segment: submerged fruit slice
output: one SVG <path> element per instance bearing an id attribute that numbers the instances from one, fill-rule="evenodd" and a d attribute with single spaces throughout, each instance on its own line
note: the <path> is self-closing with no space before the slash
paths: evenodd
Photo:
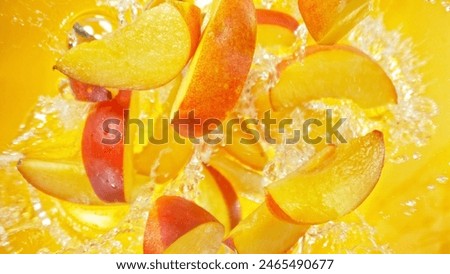
<path id="1" fill-rule="evenodd" d="M 177 76 L 188 61 L 191 48 L 191 39 L 189 29 L 183 17 L 175 7 L 169 4 L 162 4 L 152 9 L 144 12 L 132 23 L 120 29 L 103 39 L 81 44 L 67 52 L 57 63 L 55 67 L 63 73 L 76 80 L 93 85 L 125 89 L 147 89 L 161 86 Z"/>
<path id="2" fill-rule="evenodd" d="M 257 9 L 256 12 L 258 26 L 257 31 L 257 43 L 265 47 L 279 47 L 283 46 L 286 47 L 290 46 L 294 43 L 296 38 L 294 33 L 299 25 L 297 21 L 291 16 L 285 13 L 271 10 Z"/>
<path id="3" fill-rule="evenodd" d="M 223 120 L 227 114 L 236 104 L 245 83 L 252 61 L 255 48 L 256 32 L 256 25 L 255 10 L 251 0 L 217 0 L 215 4 L 216 9 L 210 20 L 191 63 L 189 70 L 182 83 L 172 110 L 173 125 L 180 134 L 187 137 L 199 137 L 213 129 L 202 127 L 208 119 L 216 119 Z M 190 120 L 187 124 L 193 126 L 193 130 L 186 128 L 184 123 L 180 126 L 181 119 L 186 119 L 189 115 L 198 121 Z"/>
<path id="4" fill-rule="evenodd" d="M 265 152 L 260 141 L 253 135 L 245 132 L 240 128 L 225 133 L 226 144 L 223 149 L 242 163 L 250 167 L 261 171 L 268 162 L 268 157 Z"/>
<path id="5" fill-rule="evenodd" d="M 24 158 L 17 165 L 18 170 L 27 181 L 29 183 L 41 191 L 56 198 L 80 204 L 105 204 L 97 196 L 94 191 L 86 174 L 84 167 L 81 162 L 57 162 L 42 160 Z"/>
<path id="6" fill-rule="evenodd" d="M 247 168 L 237 161 L 231 158 L 226 152 L 219 150 L 216 154 L 211 157 L 210 161 L 210 165 L 219 172 L 228 180 L 239 195 L 248 199 L 261 202 L 264 200 L 264 192 L 265 178 L 260 174 L 251 169 Z"/>
<path id="7" fill-rule="evenodd" d="M 337 146 L 334 153 L 319 154 L 320 161 L 315 161 L 315 166 L 310 165 L 293 173 L 286 178 L 272 184 L 267 189 L 271 208 L 280 218 L 304 224 L 315 224 L 327 222 L 347 214 L 359 206 L 369 195 L 378 181 L 384 164 L 385 147 L 382 133 L 375 131 L 363 137 L 353 140 L 347 144 Z"/>
<path id="8" fill-rule="evenodd" d="M 161 196 L 155 203 L 147 222 L 144 238 L 144 253 L 148 254 L 169 253 L 212 253 L 217 252 L 221 245 L 221 242 L 224 232 L 223 226 L 209 213 L 194 203 L 183 198 L 172 196 Z"/>
<path id="9" fill-rule="evenodd" d="M 299 225 L 290 223 L 275 216 L 271 213 L 266 203 L 264 203 L 244 220 L 240 222 L 238 226 L 232 231 L 225 242 L 239 253 L 246 254 L 268 254 L 281 253 L 285 252 L 295 244 L 298 240 L 306 231 L 310 227 L 307 225 Z"/>
<path id="10" fill-rule="evenodd" d="M 270 92 L 272 106 L 276 110 L 287 109 L 295 107 L 303 103 L 313 100 L 330 97 L 334 98 L 351 99 L 364 108 L 374 108 L 397 102 L 397 95 L 393 83 L 381 67 L 369 57 L 355 48 L 340 45 L 338 46 L 314 46 L 307 49 L 306 56 L 302 62 L 295 62 L 286 67 L 281 73 L 279 82 Z"/>
<path id="11" fill-rule="evenodd" d="M 320 44 L 333 44 L 340 40 L 340 39 L 358 23 L 368 15 L 369 11 L 369 0 L 328 0 L 324 1 L 320 0 L 299 0 L 298 3 L 299 9 L 306 25 L 313 38 Z"/>

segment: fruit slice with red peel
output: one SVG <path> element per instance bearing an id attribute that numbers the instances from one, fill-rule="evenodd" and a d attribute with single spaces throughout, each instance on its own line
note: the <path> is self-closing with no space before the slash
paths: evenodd
<path id="1" fill-rule="evenodd" d="M 340 40 L 344 36 L 357 24 L 369 14 L 369 0 L 329 0 L 325 1 L 313 0 L 299 0 L 298 3 L 299 9 L 303 19 L 310 33 L 319 44 L 333 44 Z"/>
<path id="2" fill-rule="evenodd" d="M 107 101 L 112 99 L 112 95 L 110 91 L 103 87 L 87 84 L 85 84 L 81 82 L 74 79 L 69 79 L 71 88 L 73 92 L 76 99 L 81 101 L 90 102 L 96 102 Z"/>
<path id="3" fill-rule="evenodd" d="M 17 165 L 18 170 L 27 181 L 29 183 L 41 191 L 56 198 L 80 204 L 105 204 L 95 193 L 87 176 L 84 167 L 81 162 L 75 162 L 51 161 L 28 158 L 23 158 Z"/>
<path id="4" fill-rule="evenodd" d="M 131 144 L 125 144 L 125 126 L 127 117 L 125 112 L 129 107 L 131 91 L 120 91 L 118 95 L 113 100 L 99 103 L 93 108 L 87 119 L 83 133 L 82 144 L 82 157 L 86 173 L 97 196 L 103 201 L 112 203 L 126 201 L 124 185 L 131 185 L 133 178 L 132 159 L 131 161 L 132 148 Z"/>
<path id="5" fill-rule="evenodd" d="M 271 10 L 261 9 L 257 9 L 256 14 L 258 26 L 257 27 L 257 43 L 261 45 L 266 48 L 273 48 L 288 47 L 292 45 L 295 41 L 296 37 L 294 33 L 299 25 L 297 21 L 291 16 L 285 13 Z"/>
<path id="6" fill-rule="evenodd" d="M 182 15 L 172 4 L 162 4 L 152 9 L 145 11 L 132 23 L 114 32 L 103 39 L 81 44 L 68 51 L 62 58 L 58 60 L 55 68 L 70 77 L 87 84 L 120 89 L 148 89 L 160 86 L 168 82 L 179 74 L 188 61 L 191 50 L 191 42 L 190 31 Z"/>
<path id="7" fill-rule="evenodd" d="M 272 107 L 276 110 L 290 109 L 312 100 L 318 100 L 322 98 L 335 98 L 350 99 L 363 108 L 369 109 L 382 107 L 388 104 L 397 102 L 397 96 L 394 85 L 391 80 L 382 68 L 368 56 L 356 49 L 348 46 L 339 45 L 335 46 L 313 46 L 307 48 L 306 55 L 302 62 L 295 62 L 290 64 L 281 71 L 279 81 L 275 87 L 271 90 L 270 95 Z"/>
<path id="8" fill-rule="evenodd" d="M 309 227 L 308 225 L 301 225 L 293 224 L 278 218 L 270 212 L 270 210 L 266 203 L 264 203 L 259 207 L 255 211 L 242 221 L 239 224 L 230 234 L 225 241 L 226 244 L 239 253 L 246 254 L 265 254 L 284 253 L 297 243 L 298 239 L 304 234 Z"/>
<path id="9" fill-rule="evenodd" d="M 173 125 L 180 134 L 187 137 L 197 137 L 202 136 L 215 128 L 202 128 L 208 126 L 205 122 L 209 119 L 216 119 L 223 120 L 229 111 L 235 106 L 243 88 L 251 65 L 255 48 L 256 32 L 256 23 L 255 10 L 251 0 L 216 0 L 211 18 L 202 36 L 200 43 L 192 60 L 187 74 L 183 80 L 172 110 Z M 189 114 L 198 121 L 191 120 L 187 124 L 193 126 L 192 130 L 183 125 L 178 126 L 182 120 L 188 118 Z"/>
<path id="10" fill-rule="evenodd" d="M 160 254 L 165 252 L 176 253 L 214 253 L 220 248 L 222 239 L 224 232 L 223 226 L 208 212 L 194 203 L 183 198 L 174 196 L 162 196 L 156 201 L 148 219 L 144 236 L 144 253 L 149 254 Z"/>
<path id="11" fill-rule="evenodd" d="M 331 153 L 319 154 L 320 161 L 314 161 L 316 165 L 310 165 L 291 174 L 287 177 L 268 186 L 267 191 L 271 204 L 271 210 L 279 217 L 288 221 L 292 221 L 303 224 L 317 224 L 336 219 L 353 211 L 367 198 L 379 180 L 384 163 L 385 148 L 382 132 L 375 131 L 363 137 L 355 139 L 346 144 L 339 145 Z"/>

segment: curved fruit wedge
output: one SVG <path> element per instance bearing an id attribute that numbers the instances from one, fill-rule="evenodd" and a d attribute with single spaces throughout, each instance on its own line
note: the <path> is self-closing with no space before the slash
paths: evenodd
<path id="1" fill-rule="evenodd" d="M 85 238 L 93 238 L 98 237 L 98 234 L 104 233 L 118 226 L 119 223 L 122 222 L 126 215 L 129 211 L 130 207 L 129 205 L 85 205 L 75 204 L 63 201 L 60 201 L 58 205 L 58 219 L 61 225 L 82 234 L 81 236 Z"/>
<path id="2" fill-rule="evenodd" d="M 296 62 L 289 65 L 281 72 L 279 82 L 270 92 L 272 107 L 276 110 L 289 109 L 312 100 L 316 100 L 329 97 L 336 98 L 351 99 L 364 108 L 374 108 L 397 102 L 397 95 L 393 83 L 381 67 L 369 57 L 355 48 L 339 45 L 337 46 L 315 46 L 307 48 L 306 55 L 302 62 Z"/>
<path id="3" fill-rule="evenodd" d="M 298 3 L 299 9 L 305 23 L 309 31 L 315 40 L 320 44 L 333 44 L 340 40 L 345 35 L 358 23 L 369 14 L 369 0 L 329 0 L 325 1 L 319 0 L 299 0 Z"/>
<path id="4" fill-rule="evenodd" d="M 191 39 L 189 29 L 183 17 L 175 7 L 169 4 L 162 4 L 152 9 L 144 12 L 132 23 L 116 31 L 103 39 L 81 44 L 67 52 L 57 63 L 55 68 L 68 76 L 81 82 L 99 86 L 123 89 L 147 89 L 161 86 L 177 76 L 188 61 L 191 48 Z"/>
<path id="5" fill-rule="evenodd" d="M 96 195 L 86 174 L 85 169 L 81 162 L 70 162 L 38 160 L 37 159 L 23 158 L 17 165 L 18 170 L 27 181 L 29 183 L 41 191 L 49 195 L 57 198 L 75 203 L 84 204 L 105 204 Z"/>
<path id="6" fill-rule="evenodd" d="M 149 254 L 158 254 L 166 252 L 175 253 L 216 253 L 220 247 L 224 232 L 223 226 L 208 212 L 194 203 L 183 198 L 174 196 L 161 196 L 155 203 L 153 208 L 150 213 L 147 223 L 144 238 L 144 253 Z"/>
<path id="7" fill-rule="evenodd" d="M 259 141 L 253 143 L 254 136 L 247 134 L 239 128 L 226 133 L 226 144 L 223 149 L 242 163 L 250 167 L 261 171 L 268 162 L 268 157 L 265 152 L 264 149 Z M 247 141 L 252 141 L 251 144 L 244 143 Z"/>
<path id="8" fill-rule="evenodd" d="M 293 173 L 286 178 L 274 183 L 267 187 L 269 206 L 281 218 L 303 224 L 315 224 L 327 222 L 347 214 L 359 206 L 370 194 L 378 181 L 384 164 L 385 147 L 382 133 L 375 131 L 366 136 L 353 140 L 347 144 L 338 145 L 332 154 L 319 155 L 321 161 L 312 161 L 318 163 L 314 166 L 310 165 Z"/>
<path id="9" fill-rule="evenodd" d="M 99 103 L 93 108 L 87 119 L 83 133 L 82 144 L 82 155 L 83 161 L 87 175 L 96 194 L 103 201 L 112 203 L 126 201 L 125 192 L 129 193 L 124 186 L 131 187 L 133 179 L 132 156 L 132 144 L 125 144 L 125 125 L 128 118 L 125 111 L 129 108 L 131 93 L 130 91 L 120 91 L 118 95 L 113 100 Z"/>
<path id="10" fill-rule="evenodd" d="M 177 142 L 174 138 L 175 134 L 177 134 L 169 124 L 167 128 L 162 128 L 160 124 L 162 123 L 161 118 L 157 118 L 156 121 L 155 130 L 152 135 L 156 139 L 160 140 L 164 134 L 168 137 L 166 142 L 163 144 L 150 143 L 138 154 L 134 158 L 134 166 L 138 173 L 145 176 L 150 176 L 155 179 L 156 183 L 160 184 L 176 178 L 185 165 L 189 162 L 194 152 L 194 147 L 187 139 L 184 144 Z M 162 129 L 167 132 L 163 134 Z"/>
<path id="11" fill-rule="evenodd" d="M 220 150 L 211 157 L 209 164 L 227 179 L 231 183 L 233 187 L 239 195 L 248 199 L 255 201 L 262 202 L 265 194 L 264 189 L 265 181 L 264 177 L 255 171 L 245 167 L 240 163 L 230 157 L 226 152 Z"/>
<path id="12" fill-rule="evenodd" d="M 296 38 L 294 33 L 299 25 L 297 21 L 291 16 L 285 13 L 271 10 L 261 9 L 257 9 L 256 12 L 257 21 L 258 25 L 257 30 L 257 43 L 265 47 L 276 47 L 283 46 L 287 47 L 292 45 L 295 41 Z"/>
<path id="13" fill-rule="evenodd" d="M 241 219 L 241 209 L 238 197 L 232 185 L 225 177 L 212 167 L 205 167 L 204 173 L 205 177 L 199 184 L 199 188 L 200 194 L 196 200 L 197 203 L 217 218 L 224 226 L 226 231 L 228 232 L 236 226 Z"/>
<path id="14" fill-rule="evenodd" d="M 184 18 L 189 29 L 191 36 L 191 47 L 190 56 L 193 56 L 197 48 L 200 38 L 201 34 L 201 30 L 202 18 L 201 9 L 196 6 L 192 1 L 183 1 L 175 0 L 169 1 L 163 0 L 151 1 L 149 8 L 152 8 L 164 3 L 168 2 L 175 6 Z"/>
<path id="15" fill-rule="evenodd" d="M 217 222 L 211 222 L 209 223 L 201 224 L 193 229 L 182 236 L 165 250 L 163 254 L 216 254 L 221 246 L 221 242 L 223 238 L 224 233 L 223 226 Z"/>
<path id="16" fill-rule="evenodd" d="M 191 62 L 189 70 L 182 83 L 172 110 L 172 116 L 175 129 L 182 135 L 188 137 L 200 137 L 214 128 L 202 128 L 208 126 L 205 122 L 209 119 L 216 119 L 223 120 L 227 114 L 236 104 L 245 83 L 252 61 L 255 48 L 256 32 L 256 26 L 255 9 L 251 0 L 216 0 L 215 5 L 216 9 L 211 18 L 203 34 L 197 50 Z M 189 114 L 199 121 L 190 120 L 186 126 L 178 119 L 187 119 Z M 194 127 L 190 130 L 187 125 Z"/>
<path id="17" fill-rule="evenodd" d="M 264 203 L 250 215 L 242 221 L 239 224 L 230 234 L 225 242 L 231 248 L 242 254 L 266 254 L 283 253 L 296 244 L 300 237 L 304 234 L 309 227 L 308 225 L 299 225 L 290 223 L 275 216 L 271 213 L 266 203 Z"/>

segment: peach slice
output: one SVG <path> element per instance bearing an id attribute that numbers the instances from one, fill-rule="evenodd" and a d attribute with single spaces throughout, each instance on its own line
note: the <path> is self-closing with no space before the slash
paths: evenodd
<path id="1" fill-rule="evenodd" d="M 223 226 L 208 212 L 194 203 L 183 198 L 174 196 L 162 196 L 156 201 L 154 206 L 150 213 L 147 223 L 144 238 L 144 253 L 148 254 L 173 253 L 214 253 L 219 250 L 224 232 Z"/>
<path id="2" fill-rule="evenodd" d="M 302 62 L 295 62 L 289 65 L 281 72 L 278 84 L 271 90 L 270 95 L 272 106 L 275 110 L 289 109 L 309 101 L 328 97 L 337 98 L 351 99 L 360 106 L 367 109 L 380 107 L 390 103 L 397 103 L 397 95 L 393 83 L 381 67 L 369 57 L 355 48 L 340 45 L 338 46 L 315 46 L 307 48 L 306 56 Z"/>
<path id="3" fill-rule="evenodd" d="M 82 233 L 82 238 L 97 238 L 99 233 L 104 233 L 118 226 L 129 212 L 130 206 L 126 204 L 120 205 L 84 205 L 76 204 L 64 201 L 60 201 L 58 204 L 58 219 L 61 225 L 67 227 L 68 230 L 72 230 L 78 233 Z"/>
<path id="4" fill-rule="evenodd" d="M 265 152 L 264 149 L 259 141 L 250 144 L 244 143 L 249 140 L 253 142 L 254 136 L 246 133 L 239 128 L 226 133 L 226 138 L 231 141 L 224 146 L 224 150 L 237 159 L 242 163 L 250 167 L 260 171 L 264 168 L 268 161 L 268 157 Z M 227 134 L 229 134 L 231 138 L 227 138 Z"/>
<path id="5" fill-rule="evenodd" d="M 298 3 L 299 9 L 305 23 L 309 31 L 315 40 L 320 44 L 333 44 L 340 40 L 345 35 L 358 23 L 369 14 L 369 0 L 329 0 L 325 1 L 313 0 L 299 0 Z"/>
<path id="6" fill-rule="evenodd" d="M 209 164 L 221 174 L 228 180 L 239 195 L 248 199 L 263 202 L 265 194 L 264 190 L 265 180 L 263 176 L 255 171 L 249 168 L 247 168 L 237 161 L 231 158 L 226 152 L 220 150 L 211 157 Z"/>
<path id="7" fill-rule="evenodd" d="M 297 21 L 291 16 L 285 13 L 271 10 L 257 9 L 256 12 L 257 21 L 258 25 L 257 30 L 257 43 L 265 47 L 277 47 L 282 46 L 289 47 L 294 43 L 296 38 L 294 33 L 299 25 Z"/>
<path id="8" fill-rule="evenodd" d="M 92 109 L 86 121 L 81 145 L 83 162 L 85 167 L 86 173 L 97 196 L 104 201 L 112 203 L 126 201 L 125 186 L 130 187 L 133 179 L 132 156 L 132 144 L 125 144 L 125 124 L 128 117 L 125 117 L 125 110 L 129 108 L 131 93 L 130 91 L 120 91 L 118 95 L 113 100 L 99 103 Z"/>
<path id="9" fill-rule="evenodd" d="M 81 44 L 68 51 L 62 58 L 58 60 L 55 68 L 70 77 L 84 83 L 105 87 L 124 89 L 147 89 L 161 86 L 177 76 L 188 61 L 191 50 L 191 40 L 189 28 L 180 12 L 171 4 L 162 4 L 152 9 L 145 11 L 132 23 L 114 32 L 103 39 Z"/>
<path id="10" fill-rule="evenodd" d="M 255 9 L 252 0 L 217 0 L 214 4 L 215 10 L 204 32 L 187 74 L 184 78 L 172 110 L 173 123 L 177 124 L 179 120 L 193 116 L 198 122 L 192 120 L 187 123 L 193 127 L 193 131 L 183 126 L 176 126 L 176 130 L 182 135 L 188 137 L 198 137 L 207 133 L 215 128 L 203 128 L 207 120 L 212 119 L 224 120 L 227 114 L 236 104 L 245 83 L 252 61 L 255 48 L 256 32 L 256 24 Z"/>
<path id="11" fill-rule="evenodd" d="M 145 176 L 152 176 L 156 183 L 160 184 L 175 178 L 192 157 L 193 151 L 193 146 L 188 140 L 184 140 L 170 127 L 168 118 L 171 106 L 175 97 L 182 79 L 180 75 L 166 85 L 154 90 L 134 92 L 130 108 L 130 128 L 138 129 L 134 144 L 134 155 L 133 159 L 134 167 L 138 174 Z M 142 122 L 141 125 L 136 125 L 135 121 Z M 184 141 L 184 144 L 178 141 Z M 164 139 L 168 140 L 161 142 Z M 163 125 L 165 122 L 167 126 Z"/>
<path id="12" fill-rule="evenodd" d="M 346 144 L 341 144 L 334 149 L 318 156 L 320 160 L 312 160 L 312 164 L 300 169 L 287 177 L 272 184 L 267 187 L 269 205 L 274 213 L 279 217 L 288 221 L 292 221 L 303 224 L 315 224 L 327 222 L 347 214 L 359 206 L 369 195 L 379 180 L 384 163 L 385 148 L 382 132 L 375 131 L 363 137 L 355 139 Z"/>
<path id="13" fill-rule="evenodd" d="M 193 56 L 197 48 L 198 44 L 200 40 L 202 19 L 201 9 L 196 6 L 192 1 L 184 1 L 174 0 L 170 1 L 160 0 L 151 2 L 148 8 L 152 8 L 166 2 L 173 4 L 177 8 L 184 18 L 189 29 L 191 37 L 191 47 L 190 56 Z"/>
<path id="14" fill-rule="evenodd" d="M 194 151 L 194 147 L 190 142 L 185 140 L 186 144 L 178 143 L 174 138 L 176 133 L 171 126 L 167 127 L 168 135 L 167 133 L 168 138 L 167 142 L 163 144 L 156 144 L 150 143 L 138 154 L 134 158 L 134 166 L 138 173 L 145 176 L 150 176 L 154 177 L 156 183 L 160 184 L 176 178 L 179 173 L 192 157 Z M 153 133 L 153 137 L 159 140 L 163 134 L 162 130 L 166 130 L 161 125 L 162 122 L 160 118 L 154 120 L 156 123 L 155 130 Z M 175 157 L 177 161 L 173 161 Z"/>
<path id="15" fill-rule="evenodd" d="M 75 203 L 84 204 L 104 204 L 95 193 L 87 176 L 83 164 L 80 162 L 65 162 L 61 161 L 57 162 L 27 158 L 23 158 L 17 165 L 18 170 L 27 181 L 29 183 L 41 191 L 47 194 L 57 198 Z"/>
<path id="16" fill-rule="evenodd" d="M 231 248 L 242 254 L 256 254 L 254 253 L 266 254 L 283 253 L 296 244 L 298 240 L 306 231 L 310 227 L 307 225 L 301 225 L 293 224 L 278 218 L 270 212 L 270 210 L 266 203 L 264 203 L 259 207 L 250 215 L 242 221 L 239 224 L 230 234 L 225 241 Z"/>
<path id="17" fill-rule="evenodd" d="M 217 187 L 220 193 L 224 203 L 226 206 L 228 218 L 227 223 L 229 224 L 228 228 L 232 229 L 238 224 L 241 219 L 241 210 L 239 200 L 237 195 L 231 183 L 219 172 L 212 167 L 206 167 L 207 171 L 213 177 Z M 210 199 L 210 204 L 218 203 Z"/>

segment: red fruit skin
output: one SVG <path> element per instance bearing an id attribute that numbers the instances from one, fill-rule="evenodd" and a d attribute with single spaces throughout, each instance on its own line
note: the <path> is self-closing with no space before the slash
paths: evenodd
<path id="1" fill-rule="evenodd" d="M 110 91 L 103 87 L 87 84 L 81 82 L 74 79 L 69 79 L 71 88 L 73 92 L 76 99 L 80 101 L 89 102 L 97 102 L 108 101 L 112 99 L 112 95 Z"/>
<path id="2" fill-rule="evenodd" d="M 124 153 L 124 136 L 125 122 L 128 118 L 125 111 L 129 106 L 131 95 L 131 91 L 121 91 L 113 100 L 97 103 L 92 110 L 87 119 L 83 133 L 82 144 L 82 158 L 87 175 L 95 192 L 100 199 L 106 202 L 111 203 L 125 202 L 124 187 L 123 165 Z"/>
<path id="3" fill-rule="evenodd" d="M 156 201 L 154 206 L 150 213 L 147 223 L 144 236 L 144 254 L 161 254 L 173 243 L 179 238 L 198 226 L 210 222 L 218 222 L 211 214 L 194 203 L 183 198 L 174 196 L 162 196 Z"/>

